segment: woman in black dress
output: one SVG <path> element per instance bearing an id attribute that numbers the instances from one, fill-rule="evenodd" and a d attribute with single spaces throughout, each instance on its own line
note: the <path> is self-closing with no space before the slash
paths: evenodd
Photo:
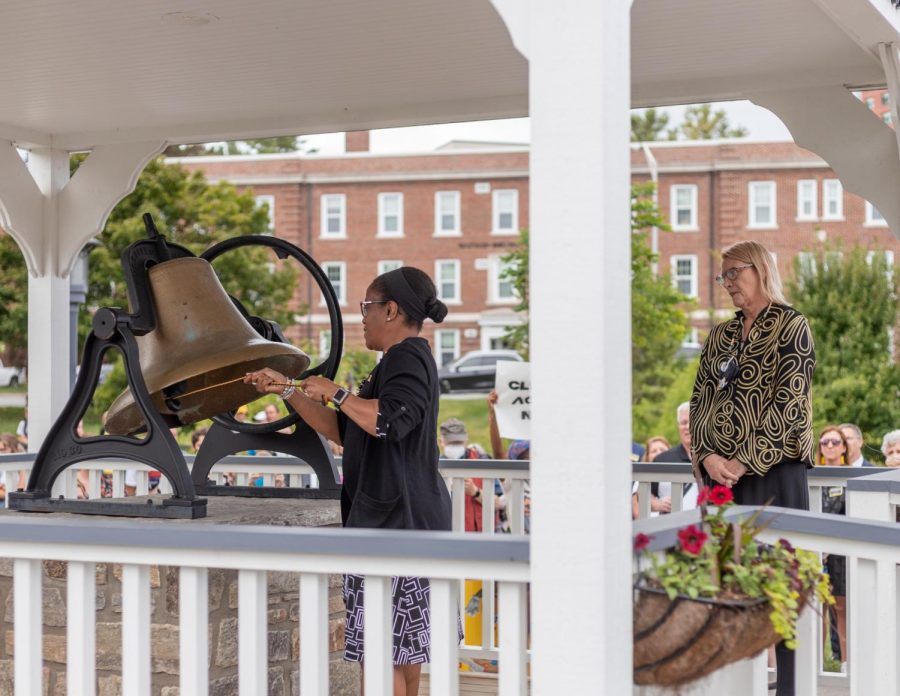
<path id="1" fill-rule="evenodd" d="M 813 443 L 811 385 L 815 364 L 815 353 L 808 322 L 802 314 L 788 305 L 783 296 L 778 270 L 770 252 L 756 241 L 741 241 L 723 250 L 722 272 L 716 279 L 730 296 L 737 310 L 735 317 L 714 327 L 703 347 L 690 405 L 691 457 L 705 479 L 733 488 L 735 502 L 746 505 L 771 505 L 809 510 L 807 468 L 813 466 Z M 778 686 L 776 696 L 794 696 L 794 656 L 782 642 L 776 648 Z"/>
<path id="2" fill-rule="evenodd" d="M 436 364 L 427 341 L 419 336 L 426 317 L 441 323 L 448 309 L 437 297 L 434 283 L 422 270 L 406 266 L 378 276 L 370 285 L 360 306 L 366 347 L 385 355 L 354 396 L 326 378 L 312 377 L 296 385 L 270 368 L 248 374 L 245 379 L 263 393 L 279 393 L 311 427 L 333 442 L 343 444 L 343 481 L 341 505 L 344 526 L 391 529 L 451 530 L 451 503 L 447 487 L 438 470 L 437 426 L 439 393 Z M 423 578 L 392 578 L 394 695 L 413 696 L 418 692 L 421 664 L 430 660 L 429 582 Z M 343 585 L 347 611 L 345 660 L 363 662 L 363 577 L 348 574 Z"/>

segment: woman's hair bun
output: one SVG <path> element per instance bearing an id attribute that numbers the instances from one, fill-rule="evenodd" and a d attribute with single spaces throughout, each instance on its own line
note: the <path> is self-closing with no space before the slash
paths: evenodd
<path id="1" fill-rule="evenodd" d="M 436 298 L 434 298 L 427 303 L 427 316 L 436 323 L 441 323 L 448 314 L 448 308 L 442 301 Z"/>

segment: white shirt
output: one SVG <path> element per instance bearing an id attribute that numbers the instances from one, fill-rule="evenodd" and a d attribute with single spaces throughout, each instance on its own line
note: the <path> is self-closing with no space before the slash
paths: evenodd
<path id="1" fill-rule="evenodd" d="M 863 465 L 864 460 L 864 456 L 861 454 L 858 459 L 851 463 L 850 467 L 862 467 Z"/>

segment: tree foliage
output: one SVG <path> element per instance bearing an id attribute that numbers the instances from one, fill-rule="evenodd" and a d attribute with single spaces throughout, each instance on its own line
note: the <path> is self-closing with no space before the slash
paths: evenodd
<path id="1" fill-rule="evenodd" d="M 650 424 L 658 422 L 666 401 L 664 397 L 679 370 L 680 362 L 676 355 L 688 329 L 687 318 L 683 309 L 687 299 L 673 287 L 668 276 L 655 273 L 652 267 L 657 257 L 652 253 L 647 239 L 648 231 L 654 226 L 665 231 L 670 229 L 653 198 L 654 186 L 651 182 L 632 186 L 632 404 L 634 408 L 633 432 L 645 437 Z M 523 230 L 518 248 L 502 259 L 507 266 L 504 278 L 514 283 L 520 300 L 517 310 L 527 312 L 529 305 L 529 245 L 528 230 Z M 510 328 L 505 339 L 524 356 L 528 355 L 529 324 L 527 320 L 520 325 Z"/>
<path id="2" fill-rule="evenodd" d="M 815 343 L 817 363 L 813 384 L 813 415 L 818 428 L 830 423 L 853 422 L 860 426 L 868 443 L 877 447 L 886 431 L 897 428 L 900 421 L 900 367 L 891 351 L 893 336 L 897 326 L 898 279 L 881 252 L 869 255 L 865 249 L 855 247 L 846 252 L 836 249 L 824 249 L 812 256 L 795 259 L 795 275 L 788 289 L 792 303 L 808 318 Z M 870 459 L 880 456 L 871 448 L 866 455 Z"/>
<path id="3" fill-rule="evenodd" d="M 662 111 L 658 111 L 654 108 L 648 108 L 640 114 L 631 113 L 631 140 L 634 142 L 648 142 L 662 140 L 661 136 L 668 126 L 670 118 L 666 112 Z"/>
<path id="4" fill-rule="evenodd" d="M 3 346 L 6 359 L 16 365 L 24 365 L 27 355 L 28 274 L 24 258 L 17 244 L 10 236 L 0 233 L 0 342 Z"/>
<path id="5" fill-rule="evenodd" d="M 186 145 L 172 145 L 167 148 L 164 153 L 168 157 L 210 155 L 263 154 L 302 152 L 309 154 L 317 152 L 317 148 L 308 147 L 306 139 L 295 136 L 279 136 L 262 139 L 252 139 L 241 141 L 229 141 L 222 143 L 190 144 Z"/>
<path id="6" fill-rule="evenodd" d="M 670 140 L 681 138 L 689 140 L 707 140 L 725 138 L 737 138 L 744 137 L 748 134 L 748 130 L 741 126 L 731 126 L 726 112 L 722 109 L 713 111 L 710 104 L 692 105 L 686 109 L 683 120 L 677 130 L 669 130 L 668 135 Z"/>

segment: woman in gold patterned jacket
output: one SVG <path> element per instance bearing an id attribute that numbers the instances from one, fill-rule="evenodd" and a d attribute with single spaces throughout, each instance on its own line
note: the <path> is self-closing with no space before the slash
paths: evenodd
<path id="1" fill-rule="evenodd" d="M 813 434 L 810 384 L 815 366 L 815 351 L 807 319 L 784 300 L 779 273 L 770 252 L 756 241 L 741 241 L 723 250 L 722 271 L 716 280 L 727 290 L 737 311 L 734 318 L 714 327 L 704 346 L 691 400 L 690 419 L 692 459 L 704 478 L 732 488 L 737 504 L 760 505 L 768 503 L 782 507 L 809 509 L 807 468 L 813 466 Z M 775 649 L 778 663 L 778 696 L 793 695 L 793 654 L 781 644 Z"/>

